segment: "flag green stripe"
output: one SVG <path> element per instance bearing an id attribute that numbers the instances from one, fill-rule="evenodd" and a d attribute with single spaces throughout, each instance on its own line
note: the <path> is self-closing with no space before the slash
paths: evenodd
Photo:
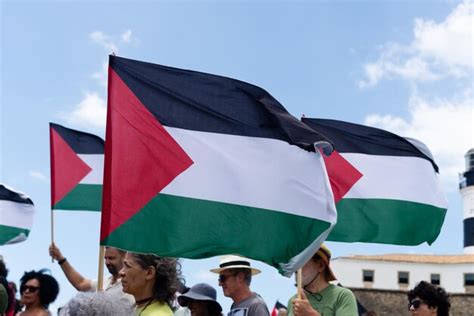
<path id="1" fill-rule="evenodd" d="M 21 228 L 8 226 L 4 225 L 0 225 L 0 245 L 3 245 L 12 240 L 19 237 L 22 233 L 24 235 L 25 239 L 29 234 L 30 230 Z"/>
<path id="2" fill-rule="evenodd" d="M 330 223 L 309 218 L 276 211 L 225 203 L 161 194 L 156 197 L 139 212 L 104 239 L 101 244 L 137 252 L 152 252 L 163 256 L 192 258 L 197 259 L 218 255 L 236 253 L 262 261 L 277 267 L 279 263 L 284 263 L 301 252 L 324 231 L 329 227 Z M 183 244 L 183 240 L 190 241 Z"/>
<path id="3" fill-rule="evenodd" d="M 407 201 L 383 199 L 342 199 L 337 205 L 338 217 L 336 225 L 327 239 L 333 241 L 385 243 L 403 245 L 417 245 L 426 241 L 429 245 L 436 239 L 440 232 L 444 219 L 446 213 L 446 209 L 424 204 Z"/>
<path id="4" fill-rule="evenodd" d="M 102 203 L 102 185 L 92 184 L 79 184 L 61 200 L 53 206 L 53 209 L 58 210 L 71 210 L 94 211 L 101 211 Z"/>

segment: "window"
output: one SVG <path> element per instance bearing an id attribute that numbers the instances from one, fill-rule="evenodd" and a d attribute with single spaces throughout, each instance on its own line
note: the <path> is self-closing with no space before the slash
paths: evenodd
<path id="1" fill-rule="evenodd" d="M 464 276 L 464 286 L 474 286 L 474 273 L 465 273 Z"/>
<path id="2" fill-rule="evenodd" d="M 440 285 L 440 274 L 431 274 L 430 280 L 431 278 L 431 284 L 436 285 Z"/>
<path id="3" fill-rule="evenodd" d="M 398 283 L 401 284 L 409 284 L 409 272 L 398 271 Z"/>
<path id="4" fill-rule="evenodd" d="M 374 282 L 374 271 L 372 270 L 363 270 L 363 282 Z"/>

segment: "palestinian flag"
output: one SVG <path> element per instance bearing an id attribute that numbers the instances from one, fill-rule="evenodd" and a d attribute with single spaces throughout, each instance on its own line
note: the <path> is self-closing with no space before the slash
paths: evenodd
<path id="1" fill-rule="evenodd" d="M 425 242 L 432 244 L 439 234 L 444 220 L 447 208 L 447 200 L 439 182 L 437 173 L 438 169 L 427 147 L 418 141 L 401 137 L 392 133 L 379 129 L 335 120 L 302 118 L 303 123 L 332 140 L 336 153 L 327 159 L 327 169 L 333 187 L 337 187 L 337 182 L 345 178 L 344 171 L 338 168 L 338 162 L 331 161 L 340 154 L 340 159 L 346 160 L 358 170 L 362 176 L 348 192 L 344 192 L 336 206 L 338 215 L 337 224 L 327 240 L 350 242 L 366 242 L 405 245 L 417 245 Z"/>
<path id="2" fill-rule="evenodd" d="M 233 79 L 110 56 L 109 72 L 103 208 L 101 234 L 101 244 L 137 252 L 154 253 L 163 256 L 191 258 L 202 258 L 225 254 L 237 254 L 265 262 L 279 268 L 280 272 L 290 274 L 312 256 L 334 225 L 336 216 L 332 194 L 321 154 L 314 152 L 313 142 L 326 140 L 289 114 L 278 101 L 261 88 Z"/>
<path id="3" fill-rule="evenodd" d="M 14 190 L 0 183 L 0 245 L 11 244 L 21 242 L 27 239 L 33 223 L 34 207 L 32 200 L 22 193 Z"/>
<path id="4" fill-rule="evenodd" d="M 287 307 L 281 303 L 277 300 L 272 310 L 271 315 L 272 316 L 278 316 L 279 314 L 279 310 L 282 309 L 287 310 Z"/>
<path id="5" fill-rule="evenodd" d="M 104 142 L 100 137 L 90 134 L 67 128 L 57 124 L 50 123 L 50 148 L 51 170 L 51 199 L 52 209 L 61 210 L 101 211 L 102 197 L 103 163 L 104 151 Z"/>

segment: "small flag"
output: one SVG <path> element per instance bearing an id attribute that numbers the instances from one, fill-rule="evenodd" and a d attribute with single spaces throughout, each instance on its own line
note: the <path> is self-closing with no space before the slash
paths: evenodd
<path id="1" fill-rule="evenodd" d="M 59 210 L 68 210 L 101 211 L 102 201 L 103 168 L 104 148 L 104 141 L 98 136 L 64 127 L 58 124 L 50 123 L 50 138 L 51 180 L 51 199 L 52 209 Z"/>
<path id="2" fill-rule="evenodd" d="M 288 310 L 286 309 L 288 308 L 277 300 L 273 309 L 271 313 L 271 316 L 278 316 L 279 314 L 279 310 L 282 309 Z"/>
<path id="3" fill-rule="evenodd" d="M 34 205 L 31 199 L 22 193 L 14 190 L 0 183 L 0 245 L 11 244 L 21 242 L 26 240 L 32 227 L 34 211 Z"/>

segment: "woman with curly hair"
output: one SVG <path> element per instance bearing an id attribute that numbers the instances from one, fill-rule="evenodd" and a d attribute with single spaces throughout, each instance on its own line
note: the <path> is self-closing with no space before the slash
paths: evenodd
<path id="1" fill-rule="evenodd" d="M 123 267 L 119 274 L 122 280 L 123 291 L 134 296 L 136 303 L 135 311 L 137 315 L 144 316 L 172 316 L 173 312 L 171 307 L 179 284 L 180 270 L 180 265 L 177 259 L 161 257 L 150 254 L 143 254 L 127 252 L 123 262 Z"/>
<path id="2" fill-rule="evenodd" d="M 25 272 L 20 281 L 20 290 L 21 298 L 20 302 L 25 306 L 25 310 L 18 315 L 23 316 L 48 316 L 52 314 L 48 310 L 49 304 L 55 301 L 59 292 L 59 285 L 55 278 L 48 274 L 45 274 L 43 270 L 35 271 Z"/>
<path id="3" fill-rule="evenodd" d="M 449 301 L 449 296 L 443 288 L 424 281 L 421 281 L 413 290 L 408 291 L 408 308 L 412 315 L 421 316 L 449 316 L 449 310 L 451 305 Z"/>

